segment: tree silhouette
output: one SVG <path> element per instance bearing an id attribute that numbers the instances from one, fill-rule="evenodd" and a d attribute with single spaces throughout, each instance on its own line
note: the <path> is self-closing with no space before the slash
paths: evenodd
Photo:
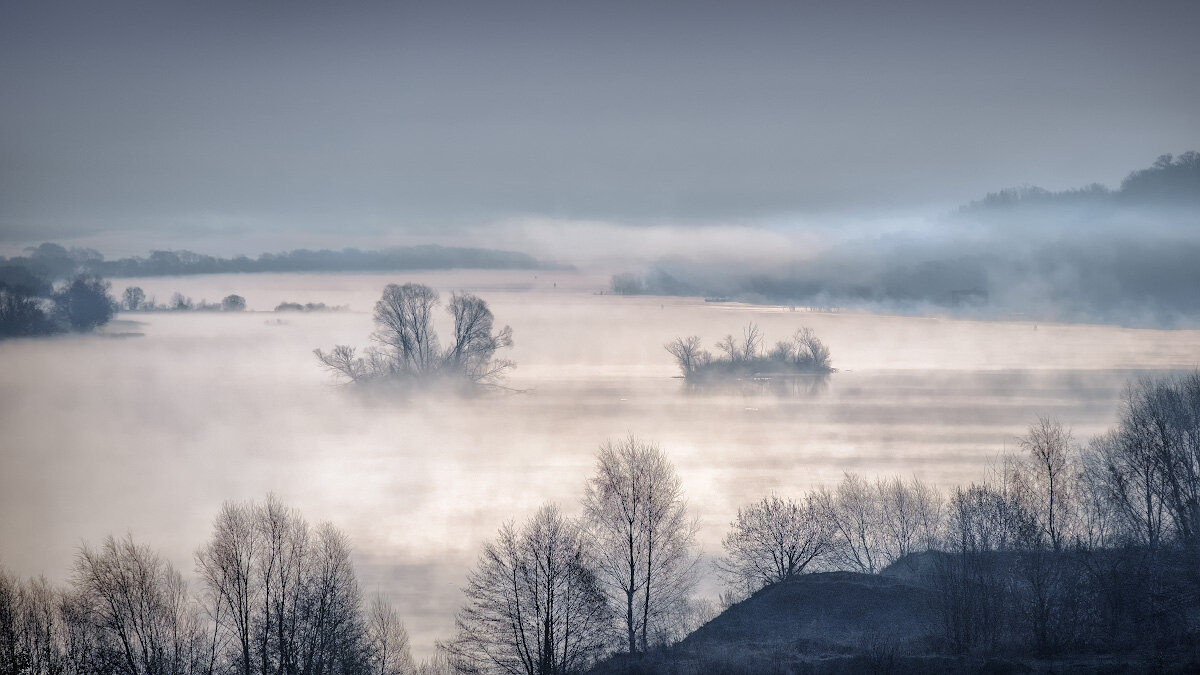
<path id="1" fill-rule="evenodd" d="M 408 384 L 446 379 L 475 384 L 495 384 L 514 365 L 511 361 L 495 358 L 497 350 L 512 346 L 512 330 L 507 326 L 497 331 L 494 327 L 494 317 L 486 302 L 470 293 L 453 293 L 447 308 L 454 321 L 453 340 L 445 350 L 441 348 L 438 334 L 433 325 L 433 311 L 439 303 L 439 294 L 432 288 L 421 284 L 407 283 L 403 285 L 390 284 L 384 289 L 381 299 L 376 303 L 374 317 L 376 329 L 370 337 L 375 344 L 359 354 L 355 348 L 339 344 L 330 353 L 317 349 L 313 352 L 324 367 L 354 383 L 397 382 Z"/>
<path id="2" fill-rule="evenodd" d="M 613 604 L 622 610 L 619 620 L 629 654 L 650 647 L 651 625 L 664 620 L 666 614 L 677 609 L 690 594 L 695 582 L 697 523 L 689 517 L 679 477 L 664 452 L 655 445 L 631 436 L 616 443 L 608 442 L 598 451 L 595 471 L 587 486 L 584 499 L 585 519 L 597 553 L 597 569 Z"/>
<path id="3" fill-rule="evenodd" d="M 606 650 L 612 633 L 609 606 L 589 563 L 587 542 L 579 526 L 563 517 L 555 505 L 544 505 L 519 531 L 510 523 L 501 528 L 496 541 L 487 543 L 476 567 L 470 574 L 466 588 L 467 603 L 456 617 L 457 636 L 441 646 L 451 657 L 460 673 L 524 673 L 528 675 L 562 675 L 581 672 Z"/>

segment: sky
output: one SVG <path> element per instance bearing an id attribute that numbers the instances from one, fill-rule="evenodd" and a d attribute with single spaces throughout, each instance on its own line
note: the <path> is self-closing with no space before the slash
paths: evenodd
<path id="1" fill-rule="evenodd" d="M 1028 183 L 1058 190 L 1098 182 L 1115 187 L 1129 171 L 1149 165 L 1160 154 L 1200 148 L 1200 2 L 946 2 L 546 2 L 234 2 L 230 3 L 0 1 L 0 249 L 48 240 L 90 244 L 107 253 L 144 253 L 153 248 L 188 248 L 218 255 L 308 246 L 381 245 L 437 242 L 519 248 L 549 235 L 569 247 L 575 223 L 633 233 L 657 229 L 673 242 L 690 236 L 726 241 L 711 231 L 837 232 L 871 221 L 901 228 L 997 189 Z"/>

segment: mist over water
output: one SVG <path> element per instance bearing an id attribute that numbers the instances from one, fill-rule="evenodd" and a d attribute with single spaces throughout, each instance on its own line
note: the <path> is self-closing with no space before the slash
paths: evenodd
<path id="1" fill-rule="evenodd" d="M 18 574 L 65 580 L 78 543 L 128 531 L 188 573 L 222 500 L 257 499 L 271 491 L 314 521 L 329 520 L 352 537 L 364 592 L 388 594 L 404 615 L 419 655 L 429 653 L 436 638 L 450 635 L 464 580 L 483 542 L 507 519 L 522 520 L 548 499 L 574 514 L 598 445 L 629 432 L 661 444 L 678 468 L 707 553 L 715 553 L 737 507 L 774 490 L 788 495 L 839 480 L 842 472 L 916 475 L 943 488 L 977 479 L 1039 413 L 1063 420 L 1081 442 L 1112 424 L 1122 386 L 1137 375 L 1200 365 L 1200 331 L 1123 329 L 1106 326 L 992 322 L 829 313 L 650 296 L 624 297 L 595 294 L 607 287 L 608 276 L 575 272 L 418 272 L 406 275 L 249 275 L 113 280 L 114 292 L 136 284 L 163 303 L 175 292 L 212 301 L 236 292 L 253 311 L 235 314 L 185 313 L 123 314 L 101 334 L 0 343 L 0 421 L 5 443 L 0 465 L 0 560 Z M 312 356 L 312 348 L 367 344 L 373 303 L 386 283 L 409 281 L 477 293 L 515 334 L 509 388 L 468 398 L 437 394 L 396 399 L 340 387 Z M 782 393 L 747 386 L 697 392 L 686 387 L 662 344 L 675 337 L 698 334 L 708 346 L 757 322 L 770 345 L 806 325 L 830 347 L 837 373 Z M 349 311 L 299 314 L 269 312 L 280 301 L 349 306 Z"/>

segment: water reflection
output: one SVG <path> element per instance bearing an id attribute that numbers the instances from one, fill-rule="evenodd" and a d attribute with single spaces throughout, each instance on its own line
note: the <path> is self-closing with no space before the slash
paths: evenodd
<path id="1" fill-rule="evenodd" d="M 740 396 L 747 397 L 770 396 L 784 398 L 814 398 L 826 393 L 829 389 L 831 373 L 808 373 L 740 378 L 710 378 L 703 381 L 689 381 L 681 378 L 684 393 L 690 396 Z"/>

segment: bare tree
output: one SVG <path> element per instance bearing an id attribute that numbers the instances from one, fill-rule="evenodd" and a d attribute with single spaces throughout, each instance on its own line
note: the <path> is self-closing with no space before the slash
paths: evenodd
<path id="1" fill-rule="evenodd" d="M 146 299 L 144 291 L 139 287 L 134 286 L 125 288 L 122 301 L 123 306 L 126 310 L 135 311 L 141 309 Z"/>
<path id="2" fill-rule="evenodd" d="M 253 667 L 252 649 L 253 613 L 261 593 L 255 577 L 255 563 L 259 556 L 260 540 L 250 505 L 225 502 L 214 522 L 212 539 L 196 553 L 197 571 L 205 585 L 211 605 L 209 614 L 220 624 L 217 628 L 227 630 L 234 636 L 237 647 L 236 663 L 242 675 L 250 675 Z M 217 655 L 211 654 L 210 662 L 215 661 Z"/>
<path id="3" fill-rule="evenodd" d="M 739 510 L 730 530 L 722 542 L 726 555 L 718 563 L 718 567 L 730 583 L 750 593 L 763 586 L 792 579 L 805 571 L 829 547 L 831 530 L 811 497 L 798 501 L 772 495 Z"/>
<path id="4" fill-rule="evenodd" d="M 369 607 L 366 626 L 366 643 L 371 675 L 411 675 L 417 670 L 411 654 L 408 632 L 395 609 L 380 596 L 376 596 Z"/>
<path id="5" fill-rule="evenodd" d="M 620 606 L 624 613 L 620 620 L 630 654 L 648 648 L 653 624 L 691 593 L 697 561 L 695 537 L 698 526 L 687 514 L 687 507 L 678 475 L 664 453 L 655 445 L 631 436 L 617 443 L 607 442 L 598 452 L 595 472 L 587 485 L 584 500 L 585 517 L 596 552 L 599 575 L 615 605 Z"/>
<path id="6" fill-rule="evenodd" d="M 1073 473 L 1068 466 L 1072 441 L 1070 430 L 1064 427 L 1060 422 L 1039 416 L 1036 422 L 1030 426 L 1026 435 L 1018 439 L 1020 446 L 1027 451 L 1034 499 L 1036 503 L 1035 513 L 1042 536 L 1046 537 L 1055 551 L 1060 550 L 1070 530 L 1070 517 L 1073 511 Z"/>
<path id="7" fill-rule="evenodd" d="M 881 527 L 882 517 L 877 488 L 856 474 L 847 473 L 834 492 L 822 491 L 817 495 L 823 517 L 829 522 L 832 529 L 830 557 L 839 568 L 871 574 L 883 568 L 884 557 Z"/>
<path id="8" fill-rule="evenodd" d="M 741 359 L 745 361 L 752 361 L 760 357 L 762 348 L 763 338 L 761 331 L 755 323 L 750 322 L 744 330 Z"/>
<path id="9" fill-rule="evenodd" d="M 1106 495 L 1119 516 L 1118 520 L 1127 539 L 1156 549 L 1173 537 L 1184 543 L 1197 544 L 1197 527 L 1200 520 L 1200 374 L 1178 380 L 1144 378 L 1126 388 L 1117 428 L 1091 440 L 1085 462 L 1091 466 L 1090 487 Z"/>
<path id="10" fill-rule="evenodd" d="M 437 335 L 432 325 L 432 311 L 439 301 L 439 294 L 432 288 L 421 284 L 407 283 L 403 285 L 391 284 L 385 287 L 381 299 L 376 303 L 374 318 L 377 328 L 371 337 L 374 341 L 390 349 L 395 371 L 418 376 L 429 373 L 437 367 L 440 354 Z"/>
<path id="11" fill-rule="evenodd" d="M 63 672 L 70 664 L 64 653 L 65 629 L 59 610 L 60 594 L 44 577 L 23 581 L 0 568 L 0 673 L 17 673 L 35 675 L 53 675 Z"/>
<path id="12" fill-rule="evenodd" d="M 1118 542 L 1120 513 L 1113 499 L 1113 494 L 1108 483 L 1107 471 L 1103 454 L 1097 451 L 1096 441 L 1094 439 L 1088 449 L 1081 451 L 1078 458 L 1078 467 L 1079 473 L 1076 479 L 1079 485 L 1079 515 L 1078 536 L 1081 546 L 1086 550 L 1094 550 L 1110 546 Z"/>
<path id="13" fill-rule="evenodd" d="M 316 526 L 315 543 L 304 585 L 306 592 L 302 606 L 307 610 L 298 614 L 298 672 L 320 675 L 354 671 L 365 667 L 366 661 L 363 645 L 365 628 L 362 619 L 361 594 L 351 560 L 351 550 L 347 536 L 328 522 Z"/>
<path id="14" fill-rule="evenodd" d="M 1158 501 L 1163 505 L 1172 534 L 1178 542 L 1191 547 L 1200 546 L 1200 372 L 1181 378 L 1142 379 L 1127 389 L 1119 424 L 1120 447 L 1135 457 L 1144 456 L 1152 459 Z"/>
<path id="15" fill-rule="evenodd" d="M 423 660 L 415 666 L 414 675 L 457 675 L 457 670 L 445 650 L 440 650 L 430 657 Z"/>
<path id="16" fill-rule="evenodd" d="M 876 489 L 878 494 L 881 534 L 882 565 L 885 566 L 910 554 L 936 548 L 940 545 L 943 514 L 942 498 L 934 488 L 914 477 L 908 483 L 898 477 L 876 481 Z"/>
<path id="17" fill-rule="evenodd" d="M 20 582 L 18 578 L 12 575 L 4 568 L 0 566 L 0 672 L 7 673 L 19 673 L 23 661 L 19 652 L 20 638 L 17 630 L 19 609 L 18 600 L 20 588 Z"/>
<path id="18" fill-rule="evenodd" d="M 581 672 L 607 650 L 611 634 L 611 618 L 607 602 L 590 566 L 585 542 L 580 527 L 563 517 L 556 506 L 545 505 L 519 531 L 510 523 L 501 528 L 496 541 L 487 543 L 476 567 L 470 574 L 466 588 L 467 603 L 456 617 L 457 634 L 453 640 L 441 646 L 461 673 L 524 673 L 528 675 L 555 675 Z"/>
<path id="19" fill-rule="evenodd" d="M 453 293 L 447 308 L 454 320 L 454 341 L 443 358 L 444 362 L 452 371 L 466 375 L 473 382 L 490 381 L 514 366 L 511 361 L 494 359 L 495 354 L 498 349 L 512 346 L 512 330 L 507 325 L 497 333 L 493 332 L 494 317 L 486 302 L 469 293 Z"/>
<path id="20" fill-rule="evenodd" d="M 1034 515 L 1014 492 L 1004 487 L 985 483 L 980 485 L 972 484 L 966 488 L 957 487 L 950 501 L 948 524 L 949 549 L 972 552 L 1015 550 L 1028 547 L 1037 537 L 1037 523 Z"/>
<path id="21" fill-rule="evenodd" d="M 798 365 L 802 365 L 819 370 L 830 370 L 830 353 L 828 349 L 809 327 L 802 327 L 796 331 L 792 338 L 795 346 L 795 361 Z"/>
<path id="22" fill-rule="evenodd" d="M 1162 543 L 1166 510 L 1159 487 L 1156 459 L 1145 445 L 1114 430 L 1091 439 L 1089 450 L 1096 458 L 1096 463 L 1101 466 L 1100 479 L 1095 485 L 1107 493 L 1109 502 L 1115 505 L 1126 534 L 1130 540 L 1156 549 Z"/>
<path id="23" fill-rule="evenodd" d="M 174 292 L 171 298 L 169 307 L 171 310 L 184 311 L 193 309 L 193 302 L 191 298 L 185 296 L 178 292 Z"/>
<path id="24" fill-rule="evenodd" d="M 728 334 L 714 346 L 718 351 L 724 354 L 730 363 L 740 363 L 744 352 L 742 348 L 732 334 Z"/>
<path id="25" fill-rule="evenodd" d="M 316 356 L 327 369 L 344 375 L 350 383 L 363 381 L 377 371 L 367 360 L 356 355 L 356 348 L 345 345 L 336 345 L 329 354 L 319 349 L 313 350 Z M 374 354 L 378 352 L 370 352 Z"/>
<path id="26" fill-rule="evenodd" d="M 366 664 L 360 594 L 350 559 L 350 547 L 344 535 L 327 522 L 312 530 L 300 514 L 270 495 L 264 503 L 225 503 L 215 522 L 212 540 L 197 553 L 197 569 L 204 583 L 207 612 L 234 647 L 229 654 L 216 654 L 222 642 L 215 636 L 210 644 L 210 663 L 228 659 L 243 673 L 329 673 Z"/>
<path id="27" fill-rule="evenodd" d="M 685 338 L 677 338 L 663 347 L 674 356 L 684 377 L 689 377 L 695 373 L 697 369 L 705 365 L 711 361 L 711 354 L 701 348 L 701 339 L 698 335 Z"/>
<path id="28" fill-rule="evenodd" d="M 191 605 L 185 582 L 177 571 L 147 547 L 135 544 L 130 536 L 119 540 L 109 535 L 98 550 L 83 545 L 77 557 L 74 573 L 75 583 L 87 605 L 87 609 L 120 656 L 117 662 L 121 671 L 132 675 L 200 672 L 204 642 L 195 608 Z"/>

